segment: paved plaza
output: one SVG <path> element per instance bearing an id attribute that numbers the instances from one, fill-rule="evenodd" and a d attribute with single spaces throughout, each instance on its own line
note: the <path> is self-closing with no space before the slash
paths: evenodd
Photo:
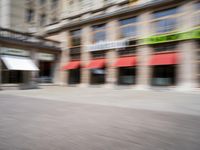
<path id="1" fill-rule="evenodd" d="M 200 146 L 200 93 L 196 92 L 192 93 L 185 93 L 165 90 L 157 91 L 148 90 L 144 91 L 138 90 L 118 88 L 119 89 L 104 88 L 56 87 L 52 86 L 34 90 L 8 90 L 0 91 L 0 150 L 199 150 Z"/>

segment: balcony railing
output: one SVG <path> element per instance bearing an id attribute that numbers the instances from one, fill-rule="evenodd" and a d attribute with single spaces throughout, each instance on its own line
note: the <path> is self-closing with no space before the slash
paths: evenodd
<path id="1" fill-rule="evenodd" d="M 23 33 L 11 30 L 10 29 L 0 28 L 0 39 L 11 41 L 20 42 L 27 44 L 35 44 L 35 46 L 37 46 L 49 48 L 53 48 L 60 49 L 60 42 L 47 39 L 45 39 L 41 37 L 35 36 L 25 33 Z"/>

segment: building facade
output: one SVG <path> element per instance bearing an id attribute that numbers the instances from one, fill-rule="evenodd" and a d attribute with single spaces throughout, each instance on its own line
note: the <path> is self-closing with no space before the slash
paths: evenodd
<path id="1" fill-rule="evenodd" d="M 8 29 L 0 28 L 0 89 L 3 89 L 7 87 L 19 87 L 23 89 L 32 88 L 36 88 L 38 85 L 38 83 L 45 84 L 59 83 L 59 76 L 60 70 L 59 66 L 61 53 L 60 44 L 58 41 L 49 40 L 39 37 L 15 31 Z"/>
<path id="2" fill-rule="evenodd" d="M 0 26 L 3 28 L 7 28 L 18 31 L 25 32 L 33 33 L 37 34 L 41 34 L 42 31 L 45 25 L 50 24 L 56 23 L 59 19 L 60 13 L 60 0 L 10 0 L 0 0 Z"/>
<path id="3" fill-rule="evenodd" d="M 114 1 L 105 4 L 105 1 L 102 1 L 101 5 L 96 3 L 100 8 L 96 8 L 91 5 L 95 1 L 91 1 L 90 7 L 82 12 L 73 14 L 73 8 L 71 13 L 66 10 L 62 13 L 60 21 L 56 24 L 47 26 L 45 29 L 46 36 L 51 39 L 59 39 L 62 44 L 63 53 L 61 66 L 62 70 L 62 80 L 63 84 L 72 85 L 101 85 L 106 86 L 115 85 L 131 85 L 134 87 L 151 87 L 158 86 L 182 88 L 195 88 L 200 86 L 200 65 L 199 60 L 200 54 L 199 49 L 200 45 L 199 38 L 199 25 L 200 21 L 199 17 L 200 3 L 198 0 L 161 0 L 141 1 Z M 73 5 L 81 1 L 67 2 Z"/>

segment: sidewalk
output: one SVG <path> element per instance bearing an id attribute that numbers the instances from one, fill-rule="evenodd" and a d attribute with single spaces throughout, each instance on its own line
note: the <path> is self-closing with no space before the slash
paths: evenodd
<path id="1" fill-rule="evenodd" d="M 157 111 L 161 111 L 181 113 L 187 114 L 200 115 L 200 93 L 183 93 L 172 91 L 157 91 L 147 90 L 145 91 L 129 89 L 119 89 L 103 88 L 69 87 L 44 87 L 46 88 L 31 90 L 10 90 L 0 91 L 0 98 L 1 94 L 12 95 L 35 98 L 48 99 L 48 100 L 65 101 L 75 103 L 79 103 L 94 104 L 119 107 L 124 107 L 138 109 L 143 109 Z"/>

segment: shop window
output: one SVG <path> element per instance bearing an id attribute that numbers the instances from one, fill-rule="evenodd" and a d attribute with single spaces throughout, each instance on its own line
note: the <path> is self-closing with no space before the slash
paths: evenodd
<path id="1" fill-rule="evenodd" d="M 165 44 L 157 45 L 153 46 L 154 50 L 154 52 L 160 52 L 171 51 L 175 51 L 177 48 L 177 44 L 171 44 L 173 43 L 169 44 Z"/>
<path id="2" fill-rule="evenodd" d="M 96 43 L 101 41 L 105 41 L 106 39 L 106 24 L 99 24 L 101 25 L 96 25 L 92 27 L 93 29 L 93 42 Z"/>
<path id="3" fill-rule="evenodd" d="M 105 81 L 106 75 L 106 69 L 104 68 L 98 68 L 96 69 L 92 69 L 90 70 L 91 74 L 91 76 L 90 83 L 93 84 L 103 84 L 107 81 Z"/>
<path id="4" fill-rule="evenodd" d="M 176 29 L 177 23 L 177 19 L 172 15 L 175 15 L 178 11 L 178 9 L 176 8 L 172 8 L 170 9 L 154 12 L 153 14 L 154 20 L 155 18 L 154 25 L 154 26 L 156 33 L 163 33 L 172 31 Z"/>
<path id="5" fill-rule="evenodd" d="M 11 83 L 14 84 L 23 83 L 23 72 L 21 71 L 16 71 L 8 70 L 4 63 L 2 62 L 1 61 L 2 67 L 1 75 L 2 77 L 1 81 L 3 84 L 7 84 Z"/>
<path id="6" fill-rule="evenodd" d="M 118 76 L 118 84 L 123 85 L 128 85 L 135 84 L 136 82 L 136 68 L 134 67 L 121 67 L 123 68 L 118 68 L 118 73 L 119 71 Z"/>
<path id="7" fill-rule="evenodd" d="M 120 38 L 122 38 L 133 37 L 137 35 L 137 29 L 136 25 L 137 19 L 136 17 L 133 17 L 131 18 L 119 20 L 120 28 L 121 32 L 120 33 Z"/>
<path id="8" fill-rule="evenodd" d="M 74 30 L 70 32 L 71 40 L 71 44 L 72 48 L 74 46 L 80 46 L 81 44 L 81 29 L 77 29 L 79 30 Z"/>
<path id="9" fill-rule="evenodd" d="M 53 63 L 49 61 L 46 61 L 40 60 L 39 65 L 40 70 L 39 73 L 39 82 L 42 83 L 52 83 L 52 65 Z"/>
<path id="10" fill-rule="evenodd" d="M 69 70 L 69 73 L 68 84 L 79 84 L 81 80 L 81 69 L 79 68 L 77 69 L 75 69 Z"/>
<path id="11" fill-rule="evenodd" d="M 153 66 L 153 72 L 152 81 L 152 85 L 159 86 L 168 86 L 175 85 L 176 79 L 176 66 L 174 65 L 162 65 L 160 66 Z"/>

